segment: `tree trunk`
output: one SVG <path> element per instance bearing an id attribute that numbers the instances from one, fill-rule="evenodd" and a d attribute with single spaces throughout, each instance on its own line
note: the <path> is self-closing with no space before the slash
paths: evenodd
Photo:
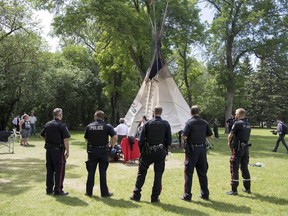
<path id="1" fill-rule="evenodd" d="M 229 119 L 232 113 L 233 103 L 234 93 L 233 91 L 229 91 L 227 90 L 226 96 L 226 100 L 225 115 L 225 122 Z M 226 125 L 225 127 L 225 131 L 226 135 L 228 133 L 228 129 Z"/>

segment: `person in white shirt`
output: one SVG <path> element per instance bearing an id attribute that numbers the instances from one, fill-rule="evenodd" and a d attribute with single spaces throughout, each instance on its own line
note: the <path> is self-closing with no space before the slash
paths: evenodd
<path id="1" fill-rule="evenodd" d="M 20 115 L 18 115 L 13 119 L 12 123 L 14 127 L 15 129 L 16 127 L 16 131 L 19 131 L 19 123 L 21 119 L 20 120 Z"/>
<path id="2" fill-rule="evenodd" d="M 125 122 L 124 118 L 120 118 L 119 122 L 120 124 L 115 128 L 113 129 L 116 131 L 118 139 L 117 137 L 117 143 L 120 145 L 123 138 L 126 138 L 128 135 L 128 127 L 125 123 Z"/>
<path id="3" fill-rule="evenodd" d="M 36 136 L 36 123 L 37 119 L 35 115 L 34 116 L 34 112 L 31 112 L 31 114 L 29 118 L 31 128 L 30 131 L 30 135 L 32 135 Z"/>

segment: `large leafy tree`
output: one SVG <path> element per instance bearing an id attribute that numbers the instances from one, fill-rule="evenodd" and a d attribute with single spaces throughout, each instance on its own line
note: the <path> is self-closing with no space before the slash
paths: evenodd
<path id="1" fill-rule="evenodd" d="M 169 47 L 173 47 L 177 56 L 175 61 L 178 66 L 178 71 L 177 77 L 184 83 L 185 89 L 183 92 L 187 99 L 190 106 L 197 101 L 193 100 L 192 96 L 196 89 L 196 81 L 200 71 L 196 59 L 192 54 L 201 43 L 204 43 L 205 39 L 205 35 L 204 31 L 205 27 L 200 21 L 199 12 L 200 11 L 197 7 L 196 1 L 181 0 L 183 1 L 174 1 L 169 4 L 169 7 L 172 7 L 167 17 L 167 35 Z M 197 96 L 197 93 L 193 95 Z"/>
<path id="2" fill-rule="evenodd" d="M 288 80 L 278 76 L 275 70 L 273 63 L 269 62 L 269 59 L 265 59 L 267 60 L 261 61 L 257 71 L 252 75 L 247 83 L 247 88 L 248 90 L 247 95 L 249 103 L 249 117 L 254 124 L 260 125 L 266 122 L 267 126 L 271 126 L 271 122 L 277 118 L 275 117 L 280 117 L 284 121 L 288 121 L 288 110 L 287 112 L 288 102 L 284 99 L 287 97 L 288 85 Z"/>
<path id="3" fill-rule="evenodd" d="M 287 18 L 287 1 L 280 1 L 268 0 L 264 1 L 252 0 L 206 0 L 215 10 L 215 16 L 211 28 L 211 52 L 213 56 L 213 66 L 222 68 L 218 72 L 221 78 L 221 82 L 225 85 L 226 91 L 225 119 L 228 119 L 232 112 L 236 88 L 238 81 L 237 73 L 239 70 L 239 65 L 248 54 L 264 55 L 265 46 L 274 45 L 269 48 L 275 48 L 277 44 L 286 43 L 287 38 L 283 37 L 287 31 L 287 26 L 283 25 L 283 24 Z"/>
<path id="4" fill-rule="evenodd" d="M 191 45 L 203 39 L 201 38 L 204 27 L 199 24 L 199 9 L 196 9 L 196 1 L 178 0 L 180 1 L 121 0 L 117 1 L 113 0 L 86 1 L 81 0 L 64 3 L 60 1 L 56 4 L 50 4 L 54 1 L 35 1 L 42 4 L 42 6 L 56 9 L 62 6 L 54 20 L 55 33 L 61 37 L 65 45 L 76 43 L 84 46 L 94 53 L 95 58 L 100 70 L 100 78 L 105 84 L 104 93 L 111 98 L 112 119 L 115 121 L 119 116 L 123 115 L 123 110 L 129 109 L 121 104 L 127 102 L 128 106 L 133 98 L 131 93 L 127 98 L 127 92 L 133 93 L 138 88 L 141 81 L 135 73 L 137 69 L 142 79 L 145 77 L 147 69 L 150 65 L 155 46 L 155 39 L 164 23 L 166 27 L 162 40 L 162 49 L 165 57 L 170 58 L 171 50 L 176 48 L 182 59 L 179 63 L 185 66 L 180 68 L 184 70 L 182 74 L 185 79 L 185 84 L 188 89 L 187 93 L 189 101 L 192 105 L 191 85 L 188 73 L 192 71 L 191 60 L 189 56 L 191 49 Z M 169 4 L 165 20 L 164 13 L 168 2 Z M 134 91 L 126 91 L 126 86 L 127 86 Z M 133 62 L 136 67 L 131 67 Z M 132 82 L 132 78 L 137 81 Z"/>
<path id="5" fill-rule="evenodd" d="M 12 114 L 15 109 L 16 105 L 26 95 L 22 93 L 27 89 L 27 81 L 33 73 L 34 65 L 37 65 L 38 56 L 41 46 L 41 40 L 36 33 L 32 31 L 33 25 L 31 21 L 31 11 L 28 4 L 24 1 L 0 1 L 0 76 L 0 114 L 1 112 L 0 123 L 1 129 L 6 129 L 7 123 Z"/>

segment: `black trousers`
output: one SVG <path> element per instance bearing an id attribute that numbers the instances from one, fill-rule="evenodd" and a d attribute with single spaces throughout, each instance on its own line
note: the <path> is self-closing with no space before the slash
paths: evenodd
<path id="1" fill-rule="evenodd" d="M 86 192 L 89 196 L 93 194 L 93 189 L 95 181 L 95 174 L 98 163 L 99 165 L 100 187 L 101 195 L 102 196 L 106 196 L 109 192 L 107 184 L 107 174 L 106 174 L 109 163 L 108 156 L 108 151 L 105 147 L 104 149 L 100 149 L 94 150 L 96 151 L 92 153 L 88 153 L 88 161 L 86 161 L 86 168 L 88 172 L 88 176 L 86 184 Z"/>
<path id="2" fill-rule="evenodd" d="M 275 147 L 273 151 L 275 151 L 275 153 L 278 149 L 280 142 L 282 142 L 285 147 L 288 153 L 288 147 L 284 138 L 285 137 L 285 133 L 283 136 L 283 134 L 279 134 L 279 136 L 276 142 L 276 143 Z"/>
<path id="3" fill-rule="evenodd" d="M 141 198 L 141 191 L 144 184 L 149 167 L 153 162 L 154 164 L 154 180 L 151 197 L 151 201 L 156 201 L 158 198 L 161 192 L 162 188 L 162 178 L 165 168 L 165 160 L 166 154 L 165 150 L 161 149 L 158 149 L 155 151 L 152 150 L 150 155 L 141 155 L 140 162 L 138 168 L 138 173 L 136 182 L 135 187 L 133 191 L 133 194 L 134 198 L 140 200 Z"/>
<path id="4" fill-rule="evenodd" d="M 209 198 L 208 180 L 207 176 L 208 166 L 206 149 L 205 145 L 201 147 L 194 147 L 194 151 L 193 152 L 185 153 L 185 167 L 184 176 L 185 174 L 184 196 L 185 198 L 190 200 L 192 197 L 192 192 L 191 194 L 192 186 L 192 182 L 194 170 L 195 167 L 196 169 L 200 185 L 201 192 L 201 196 L 205 198 Z"/>
<path id="5" fill-rule="evenodd" d="M 214 126 L 213 129 L 214 134 L 215 138 L 219 138 L 218 127 L 219 126 Z"/>
<path id="6" fill-rule="evenodd" d="M 46 150 L 46 168 L 47 172 L 46 177 L 46 193 L 51 193 L 54 189 L 54 193 L 58 193 L 62 191 L 63 189 L 63 183 L 65 175 L 65 166 L 66 162 L 64 154 L 64 150 L 62 148 L 52 147 L 47 149 Z"/>
<path id="7" fill-rule="evenodd" d="M 233 148 L 232 150 L 232 154 L 230 160 L 230 164 L 231 182 L 231 186 L 233 191 L 237 191 L 237 187 L 239 186 L 239 165 L 240 167 L 243 179 L 243 183 L 244 187 L 246 190 L 250 190 L 251 186 L 251 182 L 250 175 L 248 168 L 249 160 L 249 147 L 247 146 L 245 147 L 241 147 L 239 151 L 235 151 L 237 150 Z"/>

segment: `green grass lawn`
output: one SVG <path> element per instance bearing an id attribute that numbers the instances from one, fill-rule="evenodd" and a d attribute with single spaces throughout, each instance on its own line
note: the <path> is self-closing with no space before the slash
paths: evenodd
<path id="1" fill-rule="evenodd" d="M 277 153 L 272 153 L 277 136 L 272 135 L 268 129 L 252 129 L 250 159 L 251 164 L 258 162 L 264 163 L 266 167 L 249 167 L 252 180 L 252 194 L 246 194 L 242 192 L 242 184 L 240 184 L 238 196 L 229 196 L 224 193 L 230 189 L 230 180 L 229 163 L 230 151 L 227 146 L 227 136 L 222 133 L 224 129 L 220 128 L 220 139 L 213 139 L 214 148 L 208 151 L 208 158 L 209 166 L 208 177 L 210 193 L 210 201 L 201 200 L 198 196 L 200 194 L 198 178 L 195 171 L 193 181 L 193 201 L 189 203 L 178 199 L 183 194 L 184 182 L 184 157 L 183 150 L 179 149 L 171 150 L 172 154 L 167 157 L 165 172 L 163 178 L 162 192 L 160 198 L 161 202 L 156 204 L 150 204 L 150 197 L 154 175 L 152 166 L 149 170 L 143 190 L 141 202 L 133 202 L 129 199 L 135 183 L 137 172 L 137 164 L 124 163 L 120 162 L 110 164 L 108 170 L 108 184 L 110 191 L 114 193 L 113 198 L 101 198 L 99 188 L 99 175 L 97 171 L 94 192 L 94 196 L 90 198 L 84 195 L 87 175 L 85 164 L 87 157 L 83 136 L 83 132 L 72 132 L 72 138 L 70 144 L 70 157 L 67 161 L 66 172 L 64 183 L 64 190 L 69 192 L 69 196 L 59 197 L 46 195 L 45 184 L 45 174 L 46 176 L 44 142 L 39 138 L 30 138 L 30 147 L 22 147 L 15 143 L 15 154 L 4 154 L 5 149 L 0 149 L 0 215 L 106 215 L 129 215 L 133 216 L 142 215 L 229 215 L 233 214 L 242 215 L 288 215 L 288 154 L 281 143 Z"/>

